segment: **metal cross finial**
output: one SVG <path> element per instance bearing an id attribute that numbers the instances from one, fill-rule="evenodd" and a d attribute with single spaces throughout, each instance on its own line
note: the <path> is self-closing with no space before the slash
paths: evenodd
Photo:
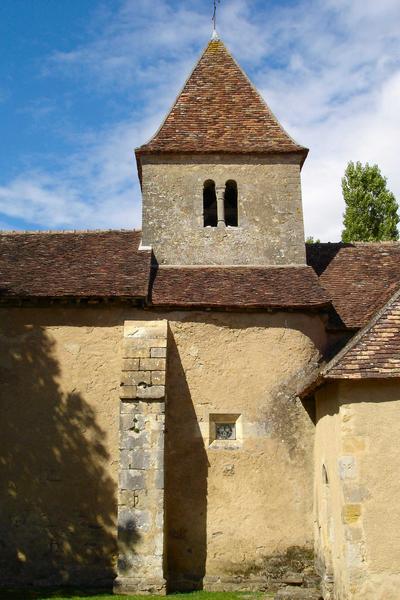
<path id="1" fill-rule="evenodd" d="M 220 0 L 213 0 L 213 7 L 214 7 L 213 11 L 213 15 L 212 19 L 213 23 L 213 30 L 212 39 L 218 39 L 218 35 L 216 29 L 216 22 L 217 4 L 221 3 L 220 2 Z"/>

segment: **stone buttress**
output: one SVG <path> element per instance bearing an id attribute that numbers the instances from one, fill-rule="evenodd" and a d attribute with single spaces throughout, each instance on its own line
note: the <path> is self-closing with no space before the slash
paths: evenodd
<path id="1" fill-rule="evenodd" d="M 167 337 L 167 320 L 156 321 L 126 321 L 124 328 L 123 351 L 120 403 L 120 456 L 118 502 L 118 573 L 113 589 L 119 593 L 166 593 L 164 574 L 164 446 L 165 420 L 165 384 Z"/>

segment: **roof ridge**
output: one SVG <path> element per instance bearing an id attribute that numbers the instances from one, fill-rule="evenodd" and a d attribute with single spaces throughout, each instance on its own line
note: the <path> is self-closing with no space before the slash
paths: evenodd
<path id="1" fill-rule="evenodd" d="M 77 229 L 71 230 L 0 230 L 0 235 L 39 235 L 46 234 L 44 235 L 59 234 L 80 234 L 84 233 L 86 234 L 109 233 L 141 233 L 142 229 L 89 229 L 83 230 Z"/>
<path id="2" fill-rule="evenodd" d="M 201 265 L 203 264 L 191 265 L 187 264 L 183 265 L 179 264 L 180 265 L 168 264 L 154 265 L 154 268 L 163 269 L 171 268 L 176 269 L 236 269 L 242 268 L 261 269 L 284 269 L 288 268 L 292 269 L 296 268 L 301 269 L 310 269 L 314 272 L 313 268 L 309 265 L 305 264 L 299 264 L 292 263 L 288 264 L 281 265 L 249 264 L 237 264 L 233 265 L 229 264 L 209 264 Z"/>
<path id="3" fill-rule="evenodd" d="M 340 241 L 334 242 L 330 241 L 324 242 L 316 242 L 306 243 L 310 246 L 335 246 L 333 245 L 346 247 L 365 246 L 381 246 L 385 245 L 390 246 L 400 245 L 400 240 L 383 240 L 381 241 L 366 241 L 346 242 Z"/>
<path id="4" fill-rule="evenodd" d="M 349 244 L 352 244 L 356 246 L 360 246 L 369 245 L 373 246 L 388 245 L 388 246 L 393 245 L 400 245 L 400 240 L 384 240 L 380 241 L 363 241 L 349 242 Z"/>

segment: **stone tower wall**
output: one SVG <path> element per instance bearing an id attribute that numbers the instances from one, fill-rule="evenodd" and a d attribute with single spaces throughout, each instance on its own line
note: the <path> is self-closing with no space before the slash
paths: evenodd
<path id="1" fill-rule="evenodd" d="M 143 245 L 152 246 L 158 264 L 181 265 L 274 265 L 305 264 L 304 232 L 302 211 L 299 156 L 289 154 L 272 156 L 186 155 L 142 155 L 143 231 Z M 238 227 L 203 227 L 203 183 L 211 178 L 218 187 L 224 187 L 227 180 L 236 180 L 238 188 Z"/>

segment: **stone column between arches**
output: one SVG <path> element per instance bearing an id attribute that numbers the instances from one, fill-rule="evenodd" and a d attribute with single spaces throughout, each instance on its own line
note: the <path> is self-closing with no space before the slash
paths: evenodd
<path id="1" fill-rule="evenodd" d="M 120 397 L 120 451 L 118 505 L 118 556 L 117 575 L 114 585 L 114 591 L 120 593 L 147 593 L 162 594 L 166 592 L 166 582 L 164 576 L 164 461 L 166 352 L 167 348 L 167 320 L 154 321 L 126 321 L 124 325 L 123 352 Z"/>

